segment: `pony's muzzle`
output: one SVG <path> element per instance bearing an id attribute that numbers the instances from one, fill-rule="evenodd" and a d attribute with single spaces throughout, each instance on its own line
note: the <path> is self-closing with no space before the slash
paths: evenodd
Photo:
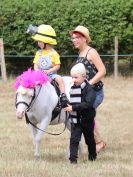
<path id="1" fill-rule="evenodd" d="M 26 109 L 25 111 L 25 105 L 24 107 L 22 106 L 18 106 L 16 111 L 16 115 L 18 119 L 22 119 L 24 117 L 25 113 Z"/>

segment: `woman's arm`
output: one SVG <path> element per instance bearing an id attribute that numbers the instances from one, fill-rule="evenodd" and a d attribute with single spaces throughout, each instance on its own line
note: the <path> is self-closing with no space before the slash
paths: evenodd
<path id="1" fill-rule="evenodd" d="M 106 73 L 106 69 L 101 59 L 99 54 L 98 53 L 95 49 L 91 49 L 89 52 L 89 54 L 87 57 L 88 61 L 89 59 L 89 62 L 91 57 L 91 62 L 94 64 L 98 71 L 96 75 L 88 82 L 92 85 L 93 85 L 99 81 L 104 77 Z M 90 55 L 90 56 L 89 58 L 89 55 Z"/>

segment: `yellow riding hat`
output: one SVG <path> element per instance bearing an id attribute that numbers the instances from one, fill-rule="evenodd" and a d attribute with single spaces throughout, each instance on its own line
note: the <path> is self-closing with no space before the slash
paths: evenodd
<path id="1" fill-rule="evenodd" d="M 54 29 L 49 25 L 42 24 L 42 26 L 41 24 L 38 28 L 37 26 L 37 32 L 32 36 L 32 40 L 33 39 L 36 41 L 40 41 L 48 44 L 55 45 L 57 44 L 56 38 L 56 34 Z"/>

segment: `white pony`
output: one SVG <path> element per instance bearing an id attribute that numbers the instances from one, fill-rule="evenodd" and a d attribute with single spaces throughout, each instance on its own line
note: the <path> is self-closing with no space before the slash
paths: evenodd
<path id="1" fill-rule="evenodd" d="M 34 155 L 37 160 L 40 156 L 40 147 L 41 139 L 43 135 L 43 131 L 46 131 L 49 124 L 67 123 L 66 124 L 67 128 L 70 129 L 70 125 L 69 121 L 66 121 L 66 114 L 62 108 L 60 119 L 57 118 L 60 116 L 56 116 L 58 117 L 52 121 L 51 122 L 52 114 L 52 113 L 56 106 L 58 102 L 58 96 L 56 92 L 47 75 L 46 75 L 41 71 L 40 70 L 36 71 L 29 69 L 27 70 L 29 71 L 22 72 L 24 73 L 19 76 L 18 76 L 15 83 L 16 93 L 16 114 L 19 119 L 22 119 L 26 113 L 27 116 L 29 121 L 33 123 L 36 126 L 38 123 L 39 129 L 35 128 L 33 125 L 29 124 L 30 127 L 32 131 L 33 142 L 35 147 L 35 150 Z M 66 93 L 69 99 L 69 92 L 72 82 L 72 81 L 71 77 L 63 77 L 65 85 Z"/>

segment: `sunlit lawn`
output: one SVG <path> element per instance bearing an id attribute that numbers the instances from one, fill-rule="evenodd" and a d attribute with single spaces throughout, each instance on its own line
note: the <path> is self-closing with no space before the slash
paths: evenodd
<path id="1" fill-rule="evenodd" d="M 94 163 L 87 161 L 87 156 L 79 157 L 77 165 L 73 165 L 69 164 L 67 157 L 67 150 L 69 142 L 69 132 L 66 130 L 62 135 L 58 136 L 53 136 L 44 134 L 42 141 L 41 148 L 41 160 L 37 162 L 34 160 L 33 151 L 33 146 L 31 138 L 29 129 L 28 129 L 24 119 L 22 120 L 17 120 L 15 113 L 15 92 L 12 87 L 13 80 L 10 79 L 8 83 L 4 85 L 0 80 L 0 177 L 69 177 L 133 177 L 133 108 L 133 78 L 119 78 L 117 81 L 112 78 L 107 78 L 104 80 L 105 86 L 105 99 L 101 107 L 99 107 L 97 118 L 98 122 L 100 126 L 100 131 L 103 138 L 106 142 L 107 146 L 98 156 L 97 160 Z M 48 131 L 58 132 L 62 131 L 64 127 L 63 125 L 51 126 Z"/>

